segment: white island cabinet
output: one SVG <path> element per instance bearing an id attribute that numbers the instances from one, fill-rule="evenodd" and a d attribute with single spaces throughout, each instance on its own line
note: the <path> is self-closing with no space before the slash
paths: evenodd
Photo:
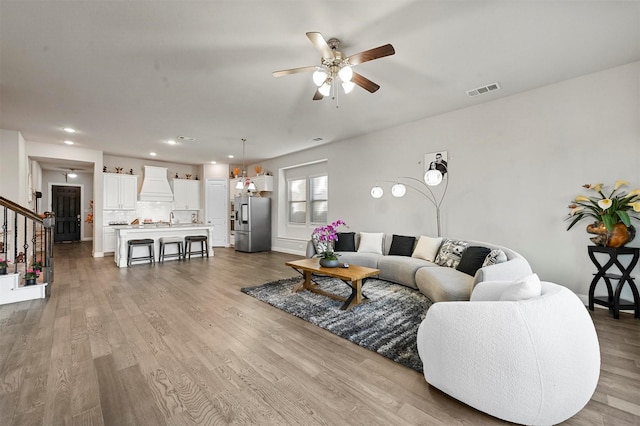
<path id="1" fill-rule="evenodd" d="M 132 225 L 114 226 L 116 237 L 116 243 L 114 260 L 118 267 L 127 267 L 127 261 L 128 241 L 132 239 L 144 239 L 149 238 L 154 240 L 155 261 L 159 261 L 159 240 L 163 237 L 179 237 L 183 238 L 187 236 L 202 235 L 207 235 L 209 243 L 208 251 L 210 256 L 214 255 L 213 248 L 210 246 L 213 238 L 213 226 L 209 226 L 202 224 L 182 224 L 180 225 L 165 226 L 147 225 Z M 175 244 L 165 246 L 165 254 L 173 254 L 177 252 L 177 248 Z M 142 255 L 146 254 L 146 247 L 135 247 L 134 257 L 138 257 Z M 198 243 L 191 248 L 194 252 L 200 248 L 200 244 Z M 167 257 L 164 261 L 176 260 L 176 257 Z"/>

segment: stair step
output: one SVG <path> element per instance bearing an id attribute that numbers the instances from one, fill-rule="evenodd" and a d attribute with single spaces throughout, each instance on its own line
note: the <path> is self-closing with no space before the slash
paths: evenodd
<path id="1" fill-rule="evenodd" d="M 18 273 L 12 274 L 0 275 L 0 305 L 38 299 L 45 297 L 45 288 L 49 283 L 40 283 L 29 286 L 20 285 L 24 282 L 20 278 L 20 274 Z"/>

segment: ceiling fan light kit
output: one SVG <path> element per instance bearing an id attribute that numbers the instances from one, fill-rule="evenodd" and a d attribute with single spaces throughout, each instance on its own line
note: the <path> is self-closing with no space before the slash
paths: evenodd
<path id="1" fill-rule="evenodd" d="M 306 32 L 307 37 L 321 54 L 321 65 L 296 68 L 273 72 L 274 78 L 304 72 L 313 71 L 312 79 L 317 88 L 312 100 L 320 100 L 330 95 L 334 82 L 341 81 L 342 88 L 347 95 L 357 85 L 373 94 L 380 86 L 363 76 L 353 71 L 352 67 L 368 61 L 395 54 L 395 50 L 391 44 L 381 46 L 346 57 L 342 52 L 337 50 L 341 41 L 333 37 L 326 42 L 321 33 L 315 32 Z M 338 94 L 334 91 L 334 98 Z"/>

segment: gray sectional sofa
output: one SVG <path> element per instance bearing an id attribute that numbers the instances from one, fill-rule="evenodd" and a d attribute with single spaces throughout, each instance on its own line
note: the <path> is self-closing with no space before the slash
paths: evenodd
<path id="1" fill-rule="evenodd" d="M 408 255 L 388 255 L 395 237 L 391 234 L 383 234 L 381 253 L 356 251 L 360 248 L 361 233 L 355 233 L 355 251 L 336 251 L 341 262 L 351 264 L 380 269 L 379 278 L 388 281 L 404 285 L 419 290 L 434 302 L 449 301 L 462 301 L 469 300 L 472 290 L 477 283 L 485 281 L 493 281 L 516 280 L 532 273 L 531 267 L 525 258 L 511 249 L 490 243 L 468 240 L 451 240 L 444 238 L 442 243 L 438 249 L 438 254 L 443 251 L 444 246 L 452 247 L 450 242 L 460 243 L 464 241 L 466 248 L 473 247 L 476 251 L 480 246 L 492 251 L 492 255 L 501 251 L 504 255 L 500 254 L 497 263 L 479 267 L 473 275 L 457 269 L 457 264 L 441 266 L 446 263 L 443 259 L 426 260 Z M 306 256 L 311 258 L 317 254 L 315 244 L 310 240 L 307 245 Z M 465 249 L 459 244 L 457 255 L 464 256 Z M 414 250 L 418 244 L 418 238 L 415 239 Z"/>

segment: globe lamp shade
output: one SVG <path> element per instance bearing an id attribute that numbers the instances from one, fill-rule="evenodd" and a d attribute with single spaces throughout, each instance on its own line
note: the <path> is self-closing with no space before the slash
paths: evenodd
<path id="1" fill-rule="evenodd" d="M 425 173 L 424 178 L 424 180 L 427 185 L 431 186 L 435 186 L 439 185 L 442 181 L 443 180 L 443 176 L 441 172 L 437 170 L 429 170 Z"/>
<path id="2" fill-rule="evenodd" d="M 403 197 L 406 193 L 406 186 L 400 183 L 397 183 L 392 186 L 391 191 L 391 192 L 394 197 Z"/>

